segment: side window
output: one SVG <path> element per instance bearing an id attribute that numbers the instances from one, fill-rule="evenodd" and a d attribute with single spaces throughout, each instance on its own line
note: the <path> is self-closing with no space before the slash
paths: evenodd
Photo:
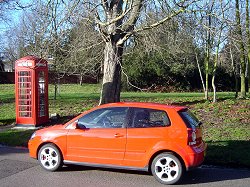
<path id="1" fill-rule="evenodd" d="M 78 119 L 78 124 L 80 128 L 124 128 L 126 123 L 126 119 L 128 108 L 124 107 L 117 107 L 113 108 L 99 109 L 89 113 Z"/>
<path id="2" fill-rule="evenodd" d="M 144 108 L 134 108 L 134 111 L 132 123 L 131 122 L 130 127 L 135 128 L 141 128 L 160 127 L 170 126 L 170 121 L 166 112 L 161 110 L 150 109 Z"/>

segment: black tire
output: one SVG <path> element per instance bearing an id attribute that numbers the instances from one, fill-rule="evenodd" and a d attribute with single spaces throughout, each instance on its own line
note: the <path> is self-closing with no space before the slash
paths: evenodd
<path id="1" fill-rule="evenodd" d="M 63 164 L 63 161 L 61 153 L 58 148 L 54 145 L 50 143 L 43 145 L 40 149 L 38 155 L 38 159 L 39 163 L 44 169 L 48 171 L 52 171 L 52 172 L 57 170 L 61 168 Z"/>
<path id="2" fill-rule="evenodd" d="M 166 185 L 175 184 L 179 182 L 180 182 L 181 179 L 183 174 L 183 167 L 180 161 L 177 157 L 170 153 L 162 153 L 157 156 L 154 159 L 151 165 L 151 171 L 156 180 L 161 183 Z"/>

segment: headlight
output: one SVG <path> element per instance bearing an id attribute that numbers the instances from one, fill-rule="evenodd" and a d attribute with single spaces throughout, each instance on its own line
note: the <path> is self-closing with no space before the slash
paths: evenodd
<path id="1" fill-rule="evenodd" d="M 31 135 L 30 139 L 32 139 L 36 136 L 36 132 L 35 132 Z"/>

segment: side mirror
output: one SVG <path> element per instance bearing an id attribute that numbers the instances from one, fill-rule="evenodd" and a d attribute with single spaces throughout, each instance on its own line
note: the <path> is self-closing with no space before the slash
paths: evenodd
<path id="1" fill-rule="evenodd" d="M 78 121 L 76 121 L 72 123 L 72 127 L 76 129 L 78 129 Z"/>
<path id="2" fill-rule="evenodd" d="M 79 126 L 78 121 L 75 121 L 73 124 L 73 125 L 75 128 L 76 129 L 86 129 L 86 125 L 85 127 L 83 124 L 80 124 Z"/>

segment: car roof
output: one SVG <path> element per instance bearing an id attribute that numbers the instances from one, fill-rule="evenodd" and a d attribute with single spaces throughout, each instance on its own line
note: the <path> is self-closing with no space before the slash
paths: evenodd
<path id="1" fill-rule="evenodd" d="M 114 103 L 111 103 L 105 104 L 98 106 L 98 108 L 115 107 L 135 107 L 144 108 L 142 107 L 149 108 L 159 108 L 170 109 L 174 109 L 178 111 L 185 109 L 187 109 L 187 107 L 186 106 L 182 106 L 170 105 L 157 103 L 147 102 L 118 102 Z"/>

